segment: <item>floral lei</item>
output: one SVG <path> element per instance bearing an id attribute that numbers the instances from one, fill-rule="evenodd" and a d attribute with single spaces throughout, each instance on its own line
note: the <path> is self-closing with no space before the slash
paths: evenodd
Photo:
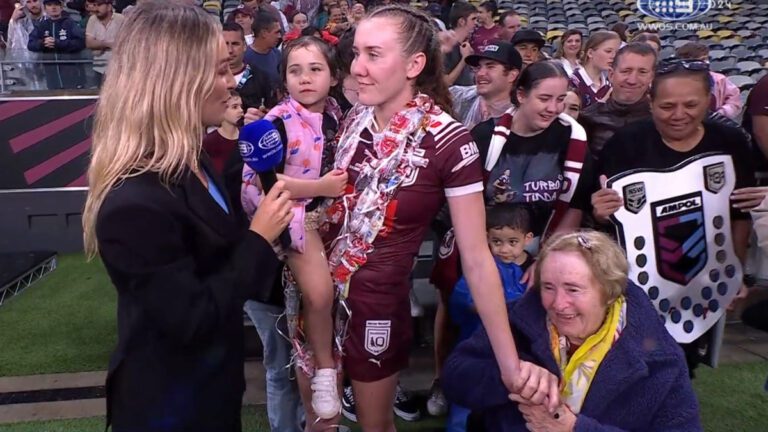
<path id="1" fill-rule="evenodd" d="M 329 265 L 336 295 L 339 300 L 335 310 L 334 340 L 337 369 L 341 366 L 342 347 L 346 336 L 346 326 L 351 313 L 346 303 L 351 276 L 367 261 L 367 255 L 373 251 L 372 244 L 384 224 L 387 207 L 405 178 L 418 166 L 426 166 L 426 161 L 415 153 L 427 131 L 432 115 L 439 115 L 441 111 L 428 96 L 419 93 L 404 109 L 393 116 L 384 131 L 373 134 L 373 146 L 375 155 L 368 155 L 360 165 L 360 172 L 352 190 L 343 196 L 325 203 L 325 212 L 329 223 L 344 224 L 332 244 L 332 249 L 329 255 Z M 300 315 L 300 292 L 292 275 L 286 266 L 284 277 L 286 297 L 286 315 L 290 340 L 294 349 L 294 362 L 309 377 L 314 375 L 313 353 L 305 342 Z M 361 134 L 374 123 L 373 108 L 357 105 L 348 114 L 346 125 L 337 135 L 335 169 L 347 170 L 361 140 Z"/>
<path id="2" fill-rule="evenodd" d="M 367 260 L 367 255 L 373 251 L 373 242 L 384 225 L 387 207 L 403 181 L 412 171 L 415 165 L 423 165 L 425 161 L 415 154 L 430 124 L 431 115 L 438 115 L 440 111 L 429 97 L 419 93 L 404 109 L 393 116 L 384 131 L 373 134 L 373 146 L 375 154 L 367 156 L 360 166 L 360 171 L 352 191 L 333 202 L 326 212 L 329 222 L 335 224 L 341 223 L 342 227 L 333 243 L 329 258 L 333 282 L 343 298 L 347 297 L 351 277 Z M 359 107 L 351 113 L 350 122 L 337 143 L 335 168 L 346 172 L 361 140 L 360 134 L 374 122 L 373 107 Z"/>

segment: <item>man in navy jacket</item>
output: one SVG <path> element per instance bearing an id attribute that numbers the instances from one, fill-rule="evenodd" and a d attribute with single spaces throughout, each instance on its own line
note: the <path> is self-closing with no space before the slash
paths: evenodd
<path id="1" fill-rule="evenodd" d="M 85 49 L 85 36 L 83 30 L 71 19 L 62 12 L 62 0 L 44 0 L 46 17 L 38 23 L 30 34 L 28 45 L 29 51 L 47 53 L 40 59 L 45 62 L 44 67 L 48 89 L 60 89 L 83 88 L 85 81 L 84 63 L 72 63 L 80 58 L 77 54 Z M 47 63 L 52 60 L 55 63 Z"/>

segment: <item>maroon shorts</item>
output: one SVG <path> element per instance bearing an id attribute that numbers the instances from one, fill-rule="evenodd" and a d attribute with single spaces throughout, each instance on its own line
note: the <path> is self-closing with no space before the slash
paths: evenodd
<path id="1" fill-rule="evenodd" d="M 396 283 L 382 283 L 378 281 L 385 273 L 361 270 L 353 277 L 347 301 L 351 314 L 348 324 L 347 335 L 344 345 L 344 368 L 349 378 L 356 381 L 365 382 L 379 381 L 407 368 L 413 340 L 412 323 L 410 312 L 408 269 L 406 266 L 403 280 Z"/>

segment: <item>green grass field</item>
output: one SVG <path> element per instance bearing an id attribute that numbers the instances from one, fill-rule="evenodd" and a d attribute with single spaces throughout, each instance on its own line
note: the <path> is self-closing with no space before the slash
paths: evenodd
<path id="1" fill-rule="evenodd" d="M 109 280 L 100 261 L 86 262 L 82 254 L 60 256 L 56 270 L 4 304 L 0 309 L 0 376 L 9 376 L 102 370 L 106 369 L 109 357 L 116 340 L 116 293 Z"/>
<path id="2" fill-rule="evenodd" d="M 701 404 L 702 422 L 706 432 L 768 432 L 768 395 L 763 389 L 768 371 L 768 362 L 735 365 L 726 365 L 717 369 L 701 368 L 694 383 Z M 34 422 L 4 425 L 0 425 L 0 432 L 97 432 L 103 430 L 104 418 L 85 419 L 41 422 Z M 244 432 L 261 432 L 269 429 L 264 407 L 245 407 L 242 426 Z M 398 432 L 429 432 L 440 429 L 445 419 L 430 417 L 415 423 L 397 422 Z"/>
<path id="3" fill-rule="evenodd" d="M 104 370 L 115 341 L 116 329 L 115 317 L 116 296 L 99 260 L 87 264 L 81 255 L 60 256 L 57 270 L 2 306 L 0 314 L 0 376 L 8 376 Z M 700 400 L 703 423 L 706 431 L 741 432 L 768 432 L 768 394 L 763 389 L 768 373 L 768 362 L 724 365 L 715 370 L 705 367 L 699 368 L 694 385 Z M 84 419 L 0 425 L 0 432 L 86 432 L 103 430 L 104 418 Z M 264 431 L 268 429 L 264 407 L 247 407 L 244 412 L 244 431 Z M 443 419 L 429 418 L 415 423 L 398 422 L 398 431 L 431 431 L 442 426 Z"/>

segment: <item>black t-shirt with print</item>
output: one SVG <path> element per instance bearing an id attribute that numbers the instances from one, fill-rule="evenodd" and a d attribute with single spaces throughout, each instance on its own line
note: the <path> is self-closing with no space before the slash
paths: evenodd
<path id="1" fill-rule="evenodd" d="M 553 203 L 557 198 L 557 194 L 563 186 L 563 167 L 571 133 L 570 126 L 565 125 L 556 119 L 548 128 L 535 136 L 523 137 L 511 132 L 494 167 L 489 174 L 484 193 L 485 202 L 490 205 L 501 203 L 525 203 L 531 214 L 532 222 L 532 231 L 536 237 L 541 235 L 550 217 Z M 471 133 L 478 146 L 483 164 L 486 158 L 496 122 L 492 119 L 478 124 Z"/>
<path id="2" fill-rule="evenodd" d="M 579 184 L 571 203 L 572 207 L 592 213 L 591 194 L 600 189 L 599 176 L 604 174 L 607 178 L 634 169 L 664 169 L 672 167 L 692 157 L 711 152 L 723 153 L 731 155 L 736 173 L 736 188 L 755 186 L 754 169 L 746 136 L 738 128 L 729 126 L 710 120 L 704 121 L 705 132 L 700 142 L 691 151 L 681 152 L 672 149 L 664 143 L 652 120 L 644 120 L 629 125 L 615 134 L 606 144 L 599 160 L 585 170 L 583 176 L 585 180 Z M 731 220 L 750 219 L 749 213 L 743 213 L 737 209 L 731 209 Z"/>

